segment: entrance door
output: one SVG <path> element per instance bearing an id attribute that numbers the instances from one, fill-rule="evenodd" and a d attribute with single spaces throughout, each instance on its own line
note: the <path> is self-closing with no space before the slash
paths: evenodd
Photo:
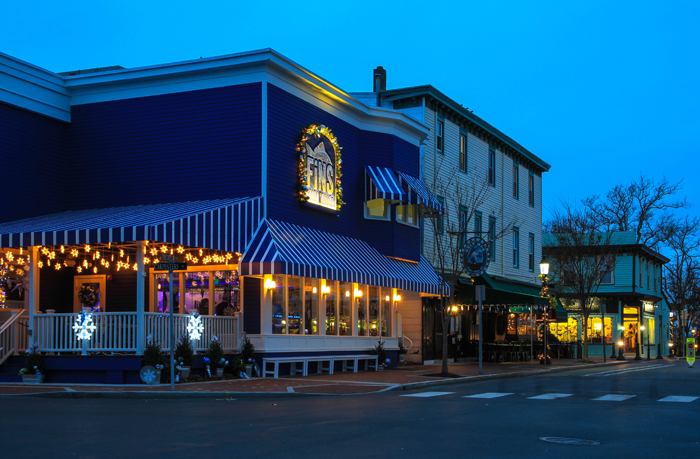
<path id="1" fill-rule="evenodd" d="M 435 341 L 435 310 L 434 306 L 435 302 L 435 298 L 423 298 L 422 305 L 422 331 L 423 343 L 422 347 L 423 355 L 423 360 L 435 360 L 436 356 Z"/>

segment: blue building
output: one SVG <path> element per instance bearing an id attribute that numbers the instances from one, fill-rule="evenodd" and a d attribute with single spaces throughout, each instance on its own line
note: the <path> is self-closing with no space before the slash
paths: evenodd
<path id="1" fill-rule="evenodd" d="M 305 355 L 365 355 L 381 338 L 395 359 L 401 331 L 401 310 L 439 292 L 439 280 L 420 250 L 420 227 L 371 217 L 379 206 L 411 206 L 418 215 L 440 212 L 440 205 L 419 180 L 420 146 L 430 132 L 426 126 L 403 113 L 366 106 L 326 80 L 271 49 L 133 69 L 117 67 L 55 73 L 0 53 L 0 153 L 6 165 L 6 198 L 12 203 L 0 217 L 0 251 L 6 276 L 7 302 L 27 325 L 26 345 L 37 343 L 44 351 L 77 352 L 84 347 L 69 329 L 78 313 L 89 307 L 98 326 L 86 350 L 140 354 L 149 335 L 168 348 L 170 335 L 163 321 L 171 300 L 178 315 L 177 332 L 182 334 L 192 312 L 203 314 L 205 332 L 197 347 L 202 350 L 211 336 L 217 335 L 228 351 L 237 348 L 243 331 L 253 341 L 260 359 Z M 178 256 L 188 263 L 187 271 L 176 272 L 172 286 L 166 273 L 154 271 L 155 263 Z M 0 352 L 0 365 L 11 350 Z"/>

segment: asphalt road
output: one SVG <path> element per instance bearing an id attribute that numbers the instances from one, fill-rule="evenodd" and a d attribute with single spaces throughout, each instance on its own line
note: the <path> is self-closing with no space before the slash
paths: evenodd
<path id="1" fill-rule="evenodd" d="M 687 458 L 700 456 L 700 368 L 688 369 L 685 361 L 653 361 L 603 368 L 593 366 L 574 371 L 543 376 L 516 378 L 437 387 L 413 391 L 394 391 L 365 395 L 271 399 L 155 400 L 0 398 L 1 458 L 138 457 L 313 458 L 427 458 L 438 457 L 501 458 L 559 457 L 574 458 Z M 561 437 L 596 441 L 595 446 L 544 442 L 541 437 Z"/>

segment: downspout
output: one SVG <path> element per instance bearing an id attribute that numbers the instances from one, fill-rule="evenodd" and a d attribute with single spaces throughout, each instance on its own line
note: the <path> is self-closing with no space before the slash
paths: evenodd
<path id="1" fill-rule="evenodd" d="M 505 231 L 504 230 L 504 222 L 505 216 L 504 209 L 505 183 L 504 179 L 505 163 L 505 152 L 503 152 L 502 161 L 502 170 L 501 177 L 502 181 L 501 192 L 501 210 L 501 232 Z M 502 245 L 502 251 L 504 255 L 501 262 L 501 273 L 502 277 L 505 277 L 505 263 L 506 265 L 505 252 L 504 248 L 506 237 L 504 233 L 504 239 Z M 546 331 L 546 325 L 545 327 L 545 333 Z"/>

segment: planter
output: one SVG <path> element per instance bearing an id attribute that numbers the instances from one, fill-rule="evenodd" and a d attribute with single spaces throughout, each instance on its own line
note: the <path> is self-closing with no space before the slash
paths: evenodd
<path id="1" fill-rule="evenodd" d="M 401 354 L 400 352 L 399 357 L 399 362 L 404 362 L 404 354 Z"/>
<path id="2" fill-rule="evenodd" d="M 246 374 L 251 377 L 253 377 L 253 366 L 252 364 L 249 364 L 245 365 L 246 370 Z"/>
<path id="3" fill-rule="evenodd" d="M 216 368 L 216 377 L 221 378 L 223 377 L 224 368 Z"/>
<path id="4" fill-rule="evenodd" d="M 179 372 L 179 376 L 181 380 L 189 378 L 190 372 L 190 367 L 186 366 L 181 366 L 181 368 Z"/>
<path id="5" fill-rule="evenodd" d="M 40 384 L 44 382 L 44 378 L 46 376 L 43 374 L 24 374 L 23 376 L 22 374 L 22 379 L 23 383 L 28 384 Z"/>

